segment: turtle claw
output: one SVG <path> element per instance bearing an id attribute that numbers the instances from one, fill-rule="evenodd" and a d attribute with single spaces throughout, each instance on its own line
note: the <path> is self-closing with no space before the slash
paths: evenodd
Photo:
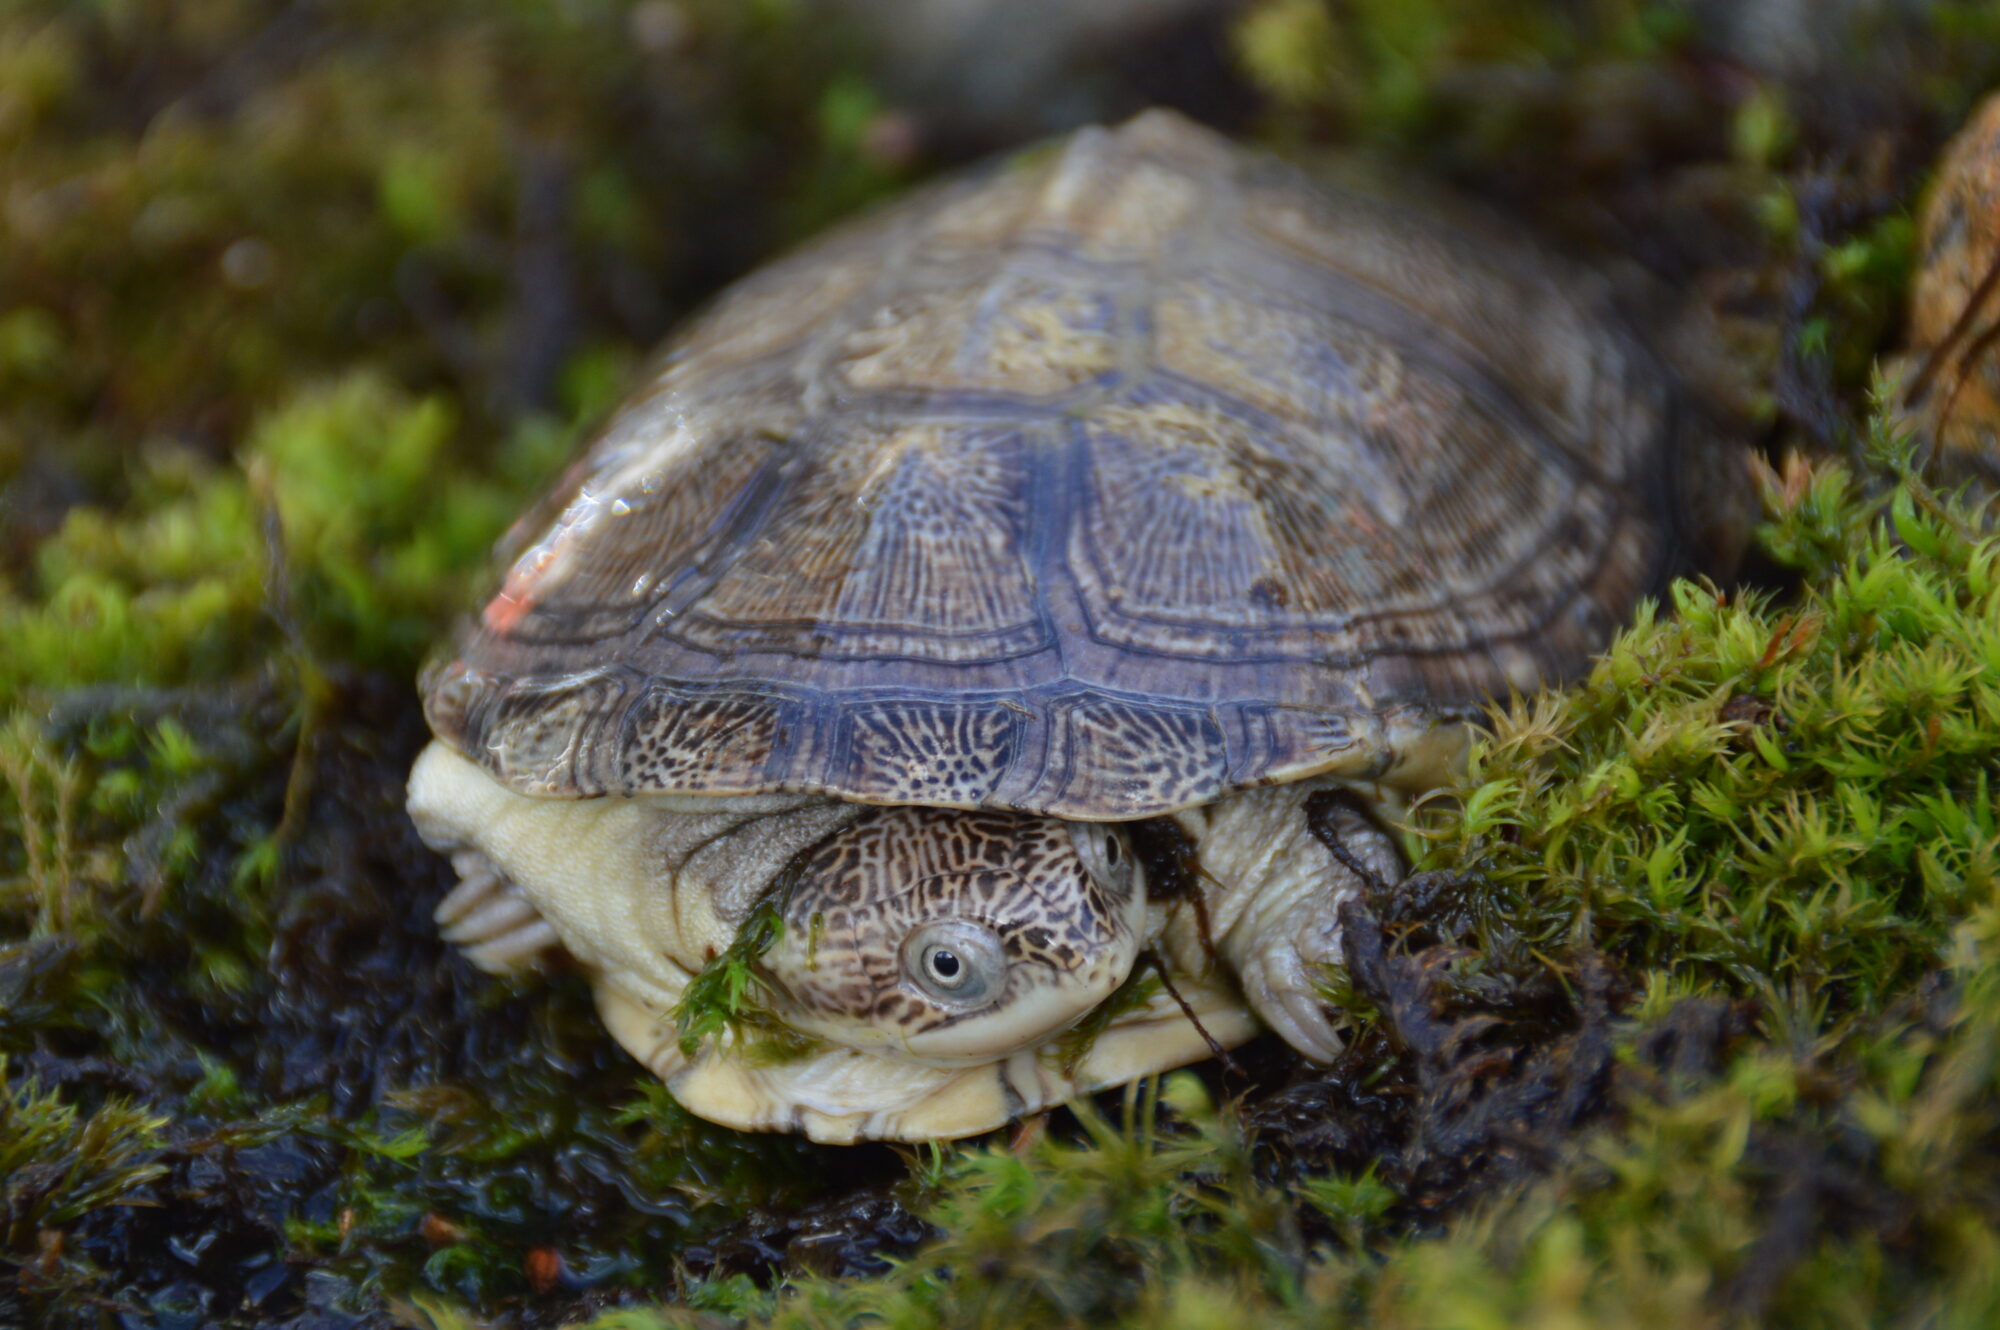
<path id="1" fill-rule="evenodd" d="M 1336 1059 L 1344 1048 L 1344 1041 L 1317 995 L 1313 972 L 1318 963 L 1339 958 L 1337 939 L 1331 955 L 1309 960 L 1296 945 L 1271 946 L 1263 950 L 1246 964 L 1238 976 L 1245 996 L 1259 1018 L 1309 1060 L 1325 1064 Z"/>
<path id="2" fill-rule="evenodd" d="M 561 949 L 560 937 L 525 893 L 499 872 L 486 856 L 476 851 L 461 851 L 453 855 L 453 862 L 462 877 L 460 883 L 441 900 L 433 912 L 443 939 L 458 946 L 469 962 L 488 973 L 503 974 L 531 968 L 548 952 Z"/>

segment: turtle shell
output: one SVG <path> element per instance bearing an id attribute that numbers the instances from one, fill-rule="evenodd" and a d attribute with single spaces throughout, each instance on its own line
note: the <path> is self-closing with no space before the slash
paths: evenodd
<path id="1" fill-rule="evenodd" d="M 1744 520 L 1688 521 L 1689 490 L 1737 486 L 1665 371 L 1609 314 L 1600 287 L 1493 225 L 1469 230 L 1366 192 L 1341 192 L 1157 110 L 1114 130 L 1092 129 L 931 187 L 741 280 L 682 332 L 541 508 L 517 525 L 506 581 L 425 686 L 432 728 L 510 787 L 536 796 L 811 791 L 862 801 L 1012 809 L 1088 820 L 1152 816 L 1245 787 L 1328 772 L 1380 776 L 1397 717 L 1466 713 L 1491 695 L 1574 674 L 1645 594 L 1701 550 L 1722 561 Z"/>

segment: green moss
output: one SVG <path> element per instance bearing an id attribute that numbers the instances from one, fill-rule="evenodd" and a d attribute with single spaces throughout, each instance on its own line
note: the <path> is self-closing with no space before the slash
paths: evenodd
<path id="1" fill-rule="evenodd" d="M 124 514 L 80 506 L 38 551 L 34 578 L 17 594 L 0 589 L 0 628 L 13 646 L 0 668 L 0 703 L 18 703 L 29 694 L 95 682 L 155 685 L 226 676 L 248 656 L 286 646 L 281 629 L 296 629 L 315 656 L 408 670 L 436 631 L 434 625 L 467 601 L 491 543 L 507 521 L 522 475 L 546 472 L 570 441 L 566 432 L 531 424 L 520 429 L 482 472 L 451 464 L 454 418 L 443 400 L 403 394 L 377 374 L 362 372 L 331 385 L 311 387 L 256 424 L 237 467 L 162 448 L 148 455 Z"/>
<path id="2" fill-rule="evenodd" d="M 1462 806 L 1437 813 L 1426 868 L 1477 870 L 1499 890 L 1489 901 L 1495 917 L 1536 918 L 1552 945 L 1588 920 L 1598 942 L 1619 960 L 1688 992 L 1811 991 L 1840 1011 L 1875 1011 L 1938 963 L 1951 926 L 1993 887 L 1995 829 L 1989 787 L 2000 745 L 2000 692 L 1993 684 L 2000 634 L 1992 545 L 1914 478 L 1896 490 L 1880 520 L 1859 534 L 1857 515 L 1870 510 L 1841 470 L 1794 468 L 1778 486 L 1770 548 L 1809 562 L 1806 593 L 1782 608 L 1762 596 L 1678 585 L 1671 621 L 1645 613 L 1577 689 L 1497 715 Z"/>
<path id="3" fill-rule="evenodd" d="M 120 1200 L 166 1172 L 157 1160 L 167 1119 L 116 1099 L 87 1114 L 42 1089 L 34 1079 L 9 1084 L 5 1057 L 0 1055 L 0 1179 L 4 1179 L 5 1248 L 17 1259 L 36 1252 L 38 1234 L 58 1229 L 94 1209 Z"/>
<path id="4" fill-rule="evenodd" d="M 1685 44 L 1692 28 L 1683 5 L 1636 0 L 1570 9 L 1512 0 L 1365 0 L 1333 5 L 1322 0 L 1265 0 L 1249 9 L 1235 29 L 1236 55 L 1250 78 L 1288 115 L 1314 114 L 1333 117 L 1345 137 L 1419 147 L 1426 138 L 1447 140 L 1462 132 L 1474 133 L 1490 148 L 1496 129 L 1503 136 L 1529 128 L 1518 102 L 1533 99 L 1537 72 L 1555 68 L 1573 74 L 1670 54 Z M 1471 127 L 1461 80 L 1472 85 L 1487 125 Z M 1481 73 L 1519 71 L 1522 78 L 1481 83 Z"/>
<path id="5" fill-rule="evenodd" d="M 692 1058 L 705 1042 L 727 1038 L 745 1047 L 749 1056 L 761 1059 L 788 1060 L 815 1050 L 817 1043 L 788 1028 L 769 1008 L 776 991 L 759 964 L 759 958 L 783 937 L 786 893 L 781 889 L 768 896 L 741 926 L 732 942 L 689 981 L 673 1013 L 680 1051 Z"/>
<path id="6" fill-rule="evenodd" d="M 1268 0 L 1249 11 L 1234 31 L 1238 57 L 1271 95 L 1283 105 L 1298 106 L 1318 98 L 1339 58 L 1339 32 L 1329 9 L 1317 0 Z"/>

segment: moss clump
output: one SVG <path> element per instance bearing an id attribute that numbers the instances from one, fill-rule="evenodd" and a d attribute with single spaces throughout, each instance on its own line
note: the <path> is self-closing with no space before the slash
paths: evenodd
<path id="1" fill-rule="evenodd" d="M 4 1245 L 17 1261 L 39 1252 L 53 1256 L 51 1236 L 93 1209 L 115 1202 L 160 1177 L 166 1170 L 158 1161 L 166 1119 L 114 1098 L 86 1116 L 32 1079 L 9 1084 L 4 1059 L 0 1057 L 0 1177 L 5 1179 L 0 1211 L 5 1219 Z"/>
<path id="2" fill-rule="evenodd" d="M 1478 872 L 1493 889 L 1481 907 L 1540 947 L 1558 948 L 1581 927 L 1619 964 L 1648 975 L 1650 1010 L 1686 995 L 1762 996 L 1776 1011 L 1796 1001 L 1831 1017 L 1878 1010 L 1939 964 L 1950 929 L 1991 893 L 1997 862 L 1991 785 L 2000 748 L 2000 585 L 1995 582 L 1995 549 L 1970 519 L 1910 476 L 1872 522 L 1842 468 L 1810 469 L 1795 460 L 1775 488 L 1767 550 L 1805 568 L 1805 593 L 1781 607 L 1765 596 L 1680 583 L 1670 621 L 1646 611 L 1577 689 L 1518 704 L 1496 718 L 1459 806 L 1439 811 L 1421 867 Z"/>
<path id="3" fill-rule="evenodd" d="M 512 495 L 552 466 L 570 437 L 552 425 L 528 424 L 475 469 L 452 456 L 459 431 L 446 401 L 403 392 L 377 372 L 359 371 L 339 381 L 310 387 L 256 423 L 234 465 L 162 446 L 144 454 L 124 510 L 79 506 L 36 551 L 34 566 L 15 591 L 0 587 L 0 629 L 12 646 L 0 671 L 0 705 L 19 705 L 32 696 L 95 683 L 158 687 L 226 677 L 257 654 L 339 660 L 352 665 L 409 668 L 441 620 L 466 602 L 492 542 L 511 515 Z"/>
<path id="4" fill-rule="evenodd" d="M 689 981 L 673 1013 L 680 1052 L 691 1059 L 708 1040 L 735 1044 L 741 1055 L 760 1062 L 785 1061 L 805 1056 L 823 1047 L 818 1041 L 789 1027 L 770 1009 L 775 990 L 759 964 L 759 958 L 781 939 L 785 928 L 784 913 L 789 894 L 783 880 L 739 928 L 734 940 Z"/>
<path id="5" fill-rule="evenodd" d="M 680 1049 L 684 1056 L 693 1057 L 702 1043 L 733 1031 L 739 1034 L 749 1023 L 764 1024 L 759 1018 L 772 989 L 756 968 L 758 959 L 782 937 L 784 926 L 780 902 L 772 896 L 744 922 L 731 944 L 690 981 L 674 1012 Z"/>

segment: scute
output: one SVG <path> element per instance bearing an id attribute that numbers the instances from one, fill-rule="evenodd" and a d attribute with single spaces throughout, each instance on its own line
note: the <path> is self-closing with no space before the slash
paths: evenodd
<path id="1" fill-rule="evenodd" d="M 1749 528 L 1728 452 L 1696 425 L 1668 375 L 1622 328 L 1591 281 L 1486 224 L 1430 220 L 1367 193 L 1325 187 L 1169 114 L 1156 111 L 946 182 L 752 275 L 696 320 L 543 507 L 514 534 L 512 571 L 426 689 L 434 731 L 513 788 L 534 794 L 819 792 L 862 801 L 1008 809 L 1088 820 L 1146 817 L 1259 784 L 1329 771 L 1372 779 L 1393 763 L 1390 740 L 1511 688 L 1569 676 L 1670 572 L 1729 560 Z M 1690 485 L 1709 511 L 1688 518 Z"/>

